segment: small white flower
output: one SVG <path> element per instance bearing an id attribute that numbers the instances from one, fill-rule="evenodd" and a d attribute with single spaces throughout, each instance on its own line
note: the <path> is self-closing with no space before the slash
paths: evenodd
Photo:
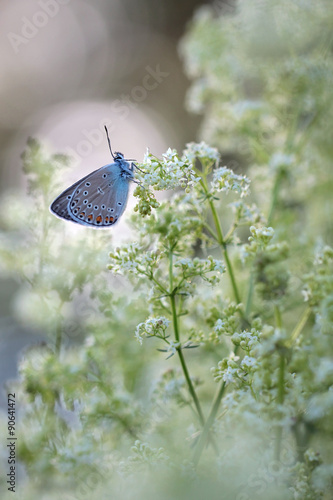
<path id="1" fill-rule="evenodd" d="M 177 350 L 180 346 L 181 344 L 178 342 L 170 341 L 169 346 L 168 344 L 167 352 L 171 352 L 172 354 L 176 354 Z"/>
<path id="2" fill-rule="evenodd" d="M 246 355 L 243 359 L 241 363 L 241 368 L 247 370 L 245 371 L 249 371 L 257 366 L 257 360 L 254 358 Z"/>
<path id="3" fill-rule="evenodd" d="M 273 170 L 277 170 L 281 168 L 282 167 L 289 167 L 294 163 L 295 159 L 294 155 L 290 155 L 280 152 L 276 152 L 278 153 L 273 154 L 271 158 L 270 159 L 269 165 Z"/>
<path id="4" fill-rule="evenodd" d="M 301 292 L 302 296 L 303 295 L 305 303 L 306 302 L 308 302 L 312 295 L 310 290 L 308 289 L 303 289 Z"/>
<path id="5" fill-rule="evenodd" d="M 247 195 L 249 191 L 250 184 L 250 180 L 246 176 L 242 175 L 237 175 L 231 170 L 226 167 L 221 167 L 213 171 L 213 179 L 211 183 L 212 190 L 216 192 L 226 192 L 233 191 L 238 193 L 241 198 Z"/>
<path id="6" fill-rule="evenodd" d="M 145 324 L 144 323 L 140 323 L 137 327 L 135 333 L 135 337 L 138 342 L 142 345 L 143 341 L 143 338 L 141 334 L 140 336 L 140 327 Z"/>
<path id="7" fill-rule="evenodd" d="M 89 335 L 85 340 L 84 344 L 85 344 L 86 347 L 91 347 L 95 345 L 95 340 L 96 340 L 94 336 L 93 335 Z"/>
<path id="8" fill-rule="evenodd" d="M 214 329 L 215 333 L 219 334 L 224 332 L 224 330 L 225 322 L 221 320 L 223 319 L 218 319 L 215 324 Z"/>
<path id="9" fill-rule="evenodd" d="M 235 382 L 235 381 L 237 377 L 235 379 L 235 375 L 237 375 L 238 368 L 234 368 L 229 366 L 228 367 L 224 372 L 222 377 L 223 381 L 227 384 Z"/>
<path id="10" fill-rule="evenodd" d="M 199 159 L 208 159 L 217 162 L 220 160 L 220 156 L 216 148 L 211 147 L 207 145 L 203 140 L 200 144 L 191 142 L 187 144 L 184 152 L 183 159 L 185 162 L 188 161 L 191 163 L 193 163 L 197 157 Z"/>

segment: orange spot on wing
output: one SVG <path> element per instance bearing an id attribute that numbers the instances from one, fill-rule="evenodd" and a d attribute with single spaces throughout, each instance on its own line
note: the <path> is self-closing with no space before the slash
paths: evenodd
<path id="1" fill-rule="evenodd" d="M 100 215 L 96 218 L 96 222 L 98 223 L 101 223 L 102 221 L 102 217 Z"/>
<path id="2" fill-rule="evenodd" d="M 114 221 L 114 217 L 110 216 L 110 222 L 113 222 Z"/>
<path id="3" fill-rule="evenodd" d="M 108 223 L 109 222 L 109 218 L 107 215 L 105 218 L 105 223 Z"/>
<path id="4" fill-rule="evenodd" d="M 89 215 L 88 215 L 87 219 L 89 222 L 93 219 L 93 215 L 91 214 Z"/>
<path id="5" fill-rule="evenodd" d="M 85 216 L 85 212 L 81 212 L 80 215 L 81 216 L 85 217 L 83 216 Z"/>

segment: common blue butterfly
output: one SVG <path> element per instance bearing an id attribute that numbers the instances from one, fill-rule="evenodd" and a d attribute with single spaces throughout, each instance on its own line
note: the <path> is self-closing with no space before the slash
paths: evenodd
<path id="1" fill-rule="evenodd" d="M 107 129 L 105 126 L 109 148 L 115 163 L 106 165 L 94 171 L 78 181 L 61 193 L 53 202 L 50 207 L 51 212 L 60 218 L 67 220 L 86 226 L 96 228 L 106 228 L 116 223 L 124 212 L 127 202 L 130 181 L 137 182 L 134 179 L 133 167 L 139 168 L 133 163 L 129 163 L 130 160 L 125 159 L 123 154 L 119 152 L 112 153 L 111 145 Z"/>

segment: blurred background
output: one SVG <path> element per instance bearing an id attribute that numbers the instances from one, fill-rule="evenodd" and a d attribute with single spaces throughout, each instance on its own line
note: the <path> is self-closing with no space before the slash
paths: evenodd
<path id="1" fill-rule="evenodd" d="M 160 155 L 170 146 L 181 149 L 187 141 L 195 140 L 200 121 L 199 117 L 186 112 L 184 104 L 186 90 L 189 86 L 178 51 L 178 43 L 196 8 L 204 2 L 197 0 L 164 0 L 157 2 L 150 0 L 98 0 L 92 3 L 81 0 L 15 0 L 1 3 L 0 25 L 3 36 L 0 43 L 1 72 L 0 131 L 0 195 L 3 200 L 7 193 L 26 193 L 26 180 L 22 172 L 21 155 L 25 148 L 29 136 L 37 138 L 52 153 L 63 153 L 71 156 L 72 162 L 63 177 L 63 188 L 95 169 L 111 161 L 103 128 L 104 124 L 108 125 L 113 148 L 141 161 L 148 146 L 153 154 Z M 20 283 L 4 273 L 0 283 L 0 309 L 1 323 L 0 354 L 1 360 L 0 383 L 16 375 L 16 353 L 33 340 L 41 340 L 35 331 L 28 333 L 23 325 L 16 325 L 13 300 Z M 123 231 L 123 225 L 117 225 L 113 234 Z"/>
<path id="2" fill-rule="evenodd" d="M 108 123 L 114 149 L 124 152 L 127 156 L 141 158 L 148 147 L 158 155 L 170 144 L 179 147 L 194 137 L 199 122 L 184 111 L 184 96 L 188 84 L 177 51 L 177 45 L 195 8 L 203 2 L 199 0 L 168 1 L 100 0 L 93 3 L 80 0 L 15 0 L 1 3 L 1 30 L 4 35 L 0 46 L 2 63 L 0 125 L 1 157 L 0 165 L 1 189 L 20 183 L 20 155 L 30 134 L 47 143 L 52 150 L 72 154 L 78 163 L 80 170 L 92 169 L 109 159 L 102 123 Z"/>

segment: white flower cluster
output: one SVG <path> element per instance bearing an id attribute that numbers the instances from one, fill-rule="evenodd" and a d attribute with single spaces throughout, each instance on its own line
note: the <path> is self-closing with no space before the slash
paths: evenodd
<path id="1" fill-rule="evenodd" d="M 131 448 L 133 455 L 129 456 L 126 460 L 120 462 L 118 471 L 121 476 L 127 477 L 136 473 L 137 473 L 139 465 L 142 467 L 146 467 L 150 470 L 159 466 L 167 464 L 169 462 L 169 458 L 166 454 L 163 448 L 152 448 L 146 443 L 136 440 L 134 446 Z"/>
<path id="2" fill-rule="evenodd" d="M 248 239 L 250 243 L 246 244 L 241 247 L 241 258 L 243 262 L 250 256 L 256 255 L 258 251 L 268 250 L 269 251 L 280 251 L 287 252 L 287 246 L 285 242 L 279 243 L 275 245 L 270 248 L 268 246 L 274 235 L 274 229 L 271 227 L 255 226 L 251 226 L 250 229 L 251 235 Z"/>
<path id="3" fill-rule="evenodd" d="M 286 154 L 282 152 L 277 152 L 272 155 L 270 159 L 269 166 L 273 171 L 278 171 L 282 169 L 290 168 L 295 163 L 295 159 L 294 155 Z"/>
<path id="4" fill-rule="evenodd" d="M 252 327 L 251 331 L 243 331 L 240 333 L 236 332 L 232 335 L 231 339 L 233 343 L 237 346 L 239 345 L 245 352 L 249 353 L 259 344 L 261 333 L 262 332 Z"/>
<path id="5" fill-rule="evenodd" d="M 305 301 L 308 302 L 311 307 L 314 307 L 317 314 L 316 323 L 322 323 L 323 318 L 327 324 L 327 325 L 332 324 L 332 307 L 333 285 L 332 274 L 333 276 L 333 248 L 326 245 L 315 253 L 314 267 L 311 273 L 304 275 L 305 286 L 302 292 Z M 333 327 L 329 326 L 329 330 Z"/>
<path id="6" fill-rule="evenodd" d="M 169 148 L 166 153 L 162 155 L 162 162 L 149 152 L 146 153 L 142 166 L 146 170 L 143 174 L 138 173 L 137 177 L 147 189 L 150 185 L 156 190 L 163 190 L 174 189 L 180 186 L 184 188 L 195 185 L 196 183 L 200 181 L 200 177 L 193 171 L 191 162 L 184 156 L 181 160 L 176 151 Z"/>
<path id="7" fill-rule="evenodd" d="M 159 251 L 144 251 L 138 243 L 132 243 L 121 248 L 116 248 L 115 251 L 110 253 L 109 255 L 113 262 L 107 267 L 115 273 L 119 273 L 124 274 L 129 273 L 146 274 L 147 270 L 153 268 L 157 265 L 159 258 Z"/>
<path id="8" fill-rule="evenodd" d="M 224 307 L 221 316 L 216 322 L 213 329 L 214 334 L 211 338 L 211 340 L 214 340 L 214 337 L 218 339 L 224 335 L 233 335 L 235 331 L 239 318 L 239 312 L 241 309 L 241 304 L 237 304 L 233 302 Z"/>
<path id="9" fill-rule="evenodd" d="M 224 322 L 222 319 L 218 319 L 215 324 L 214 328 L 214 332 L 218 335 L 224 334 L 226 331 L 226 327 L 227 321 L 225 320 Z"/>
<path id="10" fill-rule="evenodd" d="M 187 144 L 182 157 L 183 161 L 188 162 L 193 165 L 196 159 L 203 160 L 205 161 L 210 160 L 213 162 L 220 162 L 220 156 L 216 148 L 211 147 L 207 145 L 203 140 L 201 143 L 194 143 L 192 142 Z"/>
<path id="11" fill-rule="evenodd" d="M 235 382 L 238 378 L 237 374 L 239 369 L 238 360 L 239 362 L 239 356 L 237 356 L 232 352 L 227 359 L 226 357 L 219 362 L 217 368 L 212 368 L 211 371 L 213 375 L 216 382 L 223 380 L 227 384 Z"/>
<path id="12" fill-rule="evenodd" d="M 196 258 L 192 259 L 186 258 L 181 259 L 175 262 L 175 267 L 181 268 L 184 278 L 187 278 L 196 276 L 200 276 L 206 281 L 212 284 L 215 284 L 219 282 L 219 275 L 225 272 L 225 267 L 222 261 L 214 259 L 211 255 L 206 259 L 202 259 Z M 208 274 L 213 272 L 218 274 L 210 275 L 208 277 Z"/>
<path id="13" fill-rule="evenodd" d="M 233 191 L 239 194 L 242 199 L 245 196 L 249 193 L 250 179 L 243 175 L 236 174 L 231 170 L 226 167 L 221 167 L 213 171 L 213 179 L 211 183 L 212 191 L 215 192 L 227 192 Z"/>
<path id="14" fill-rule="evenodd" d="M 328 265 L 333 263 L 333 250 L 330 246 L 326 245 L 325 244 L 324 248 L 316 253 L 314 261 L 314 265 L 319 266 L 324 265 Z"/>
<path id="15" fill-rule="evenodd" d="M 255 241 L 259 242 L 266 247 L 269 242 L 270 242 L 274 235 L 274 229 L 271 227 L 259 227 L 251 226 L 250 229 L 252 236 L 248 237 L 250 242 Z"/>
<path id="16" fill-rule="evenodd" d="M 231 352 L 228 358 L 222 359 L 218 364 L 217 368 L 212 368 L 211 370 L 216 382 L 223 380 L 227 384 L 245 381 L 248 379 L 248 375 L 253 374 L 259 367 L 258 363 L 258 359 L 252 356 L 246 355 L 244 357 L 240 362 L 240 356 L 236 356 L 234 352 Z"/>
<path id="17" fill-rule="evenodd" d="M 235 221 L 236 225 L 248 223 L 253 224 L 257 224 L 264 223 L 264 218 L 258 207 L 254 203 L 250 206 L 246 204 L 243 200 L 239 200 L 229 204 L 232 210 L 235 215 Z"/>
<path id="18" fill-rule="evenodd" d="M 243 371 L 244 370 L 246 372 L 250 372 L 257 368 L 258 364 L 258 362 L 256 358 L 246 355 L 242 360 L 240 365 Z"/>
<path id="19" fill-rule="evenodd" d="M 136 329 L 135 333 L 135 337 L 141 345 L 144 337 L 150 337 L 154 336 L 162 339 L 166 339 L 166 330 L 171 322 L 167 318 L 163 317 L 159 317 L 157 318 L 150 318 L 144 322 L 139 324 Z M 176 348 L 173 344 L 174 351 Z"/>

